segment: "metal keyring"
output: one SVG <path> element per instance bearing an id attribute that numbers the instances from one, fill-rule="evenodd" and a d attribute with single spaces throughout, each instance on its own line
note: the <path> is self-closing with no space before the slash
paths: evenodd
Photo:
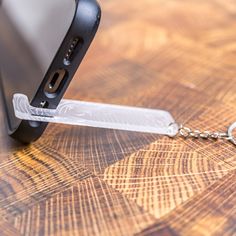
<path id="1" fill-rule="evenodd" d="M 233 132 L 235 128 L 236 130 L 236 122 L 234 123 L 229 127 L 228 132 L 229 141 L 231 141 L 235 146 L 236 144 L 236 137 L 234 137 Z"/>

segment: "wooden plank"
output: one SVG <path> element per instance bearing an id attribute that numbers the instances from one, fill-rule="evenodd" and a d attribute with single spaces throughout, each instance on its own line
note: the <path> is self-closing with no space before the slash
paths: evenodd
<path id="1" fill-rule="evenodd" d="M 113 189 L 106 185 L 104 181 L 96 177 L 91 177 L 83 181 L 75 184 L 66 190 L 56 194 L 34 206 L 22 214 L 19 214 L 14 221 L 14 225 L 24 236 L 31 235 L 102 235 L 106 236 L 113 235 L 132 235 L 151 225 L 156 220 L 152 216 L 117 192 Z"/>
<path id="2" fill-rule="evenodd" d="M 2 211 L 2 215 L 10 221 L 12 222 L 15 216 L 25 211 L 30 207 L 48 198 L 52 195 L 56 193 L 64 190 L 74 183 L 92 176 L 92 173 L 87 170 L 81 165 L 68 159 L 53 149 L 36 144 L 29 147 L 13 153 L 13 155 L 7 160 L 0 165 L 0 207 Z"/>
<path id="3" fill-rule="evenodd" d="M 171 228 L 173 234 L 169 235 L 175 235 L 175 233 L 179 235 L 235 235 L 236 229 L 235 220 L 236 222 L 236 213 L 235 202 L 236 198 L 235 194 L 236 182 L 235 183 L 236 176 L 236 172 L 232 170 L 229 174 L 212 185 L 200 194 L 194 197 L 185 204 L 178 208 L 163 219 L 163 223 L 165 222 L 167 226 L 160 225 L 157 221 L 157 224 L 143 231 L 140 235 L 158 235 L 159 232 L 162 232 Z"/>
<path id="4" fill-rule="evenodd" d="M 17 229 L 12 226 L 13 225 L 9 223 L 3 219 L 0 222 L 0 232 L 1 236 L 20 236 L 22 235 Z"/>
<path id="5" fill-rule="evenodd" d="M 107 168 L 104 174 L 104 179 L 108 184 L 122 193 L 159 219 L 169 213 L 192 197 L 202 192 L 210 185 L 227 175 L 230 169 L 221 166 L 206 156 L 201 155 L 179 141 L 171 140 L 167 138 L 163 138 L 155 142 L 124 159 Z"/>
<path id="6" fill-rule="evenodd" d="M 50 124 L 43 136 L 36 142 L 28 146 L 18 144 L 8 137 L 4 125 L 4 115 L 3 110 L 0 114 L 0 196 L 0 235 L 100 235 L 223 235 L 230 236 L 236 234 L 235 189 L 236 147 L 230 143 L 222 141 L 218 142 L 179 138 L 173 139 L 156 135 L 62 125 Z M 74 99 L 170 110 L 178 121 L 196 129 L 218 131 L 224 131 L 236 119 L 236 80 L 235 76 L 236 70 L 236 34 L 235 21 L 236 9 L 234 0 L 140 0 L 135 2 L 124 0 L 101 1 L 103 12 L 101 26 L 96 38 L 75 77 L 65 97 Z"/>

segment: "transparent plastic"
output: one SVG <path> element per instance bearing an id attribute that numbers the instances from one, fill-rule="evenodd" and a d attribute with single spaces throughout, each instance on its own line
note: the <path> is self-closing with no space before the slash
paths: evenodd
<path id="1" fill-rule="evenodd" d="M 63 99 L 56 109 L 37 108 L 30 105 L 27 96 L 20 94 L 15 94 L 13 98 L 13 104 L 16 117 L 22 120 L 28 120 L 53 123 L 59 123 L 73 125 L 85 126 L 112 129 L 131 131 L 167 135 L 171 137 L 175 136 L 178 132 L 179 127 L 178 126 L 169 112 L 162 110 L 157 110 L 125 106 L 105 104 L 96 103 L 79 101 Z"/>

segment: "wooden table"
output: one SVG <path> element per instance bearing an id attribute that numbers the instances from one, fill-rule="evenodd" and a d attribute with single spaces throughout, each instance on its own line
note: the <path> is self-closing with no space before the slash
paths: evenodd
<path id="1" fill-rule="evenodd" d="M 18 145 L 7 136 L 3 123 L 3 116 L 1 112 L 0 143 L 0 211 L 1 215 L 0 235 L 145 235 L 236 235 L 236 148 L 232 143 L 221 141 L 217 142 L 178 138 L 172 139 L 155 135 L 100 129 L 51 124 L 41 139 L 26 148 Z M 94 43 L 70 87 L 65 97 L 75 99 L 145 107 L 166 109 L 172 112 L 178 121 L 201 130 L 224 131 L 236 118 L 236 9 L 235 0 L 140 0 L 136 1 L 118 0 L 101 1 L 103 17 L 100 30 Z"/>

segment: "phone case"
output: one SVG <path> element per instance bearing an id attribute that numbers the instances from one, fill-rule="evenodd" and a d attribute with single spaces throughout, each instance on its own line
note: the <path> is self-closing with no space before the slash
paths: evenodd
<path id="1" fill-rule="evenodd" d="M 86 53 L 95 35 L 99 25 L 101 16 L 101 10 L 99 4 L 94 0 L 78 0 L 76 3 L 76 10 L 74 18 L 70 27 L 61 45 L 42 82 L 35 92 L 35 94 L 30 101 L 31 105 L 36 107 L 47 106 L 47 108 L 53 109 L 57 107 L 77 69 Z M 19 125 L 15 121 L 14 112 L 12 102 L 12 98 L 6 95 L 6 87 L 5 89 L 2 84 L 2 92 L 8 126 L 8 132 L 10 136 L 19 141 L 25 143 L 29 143 L 38 139 L 42 134 L 47 126 L 47 123 L 31 121 L 21 121 Z M 60 89 L 54 96 L 50 94 L 45 93 L 45 86 L 47 86 L 48 81 L 53 73 L 60 69 L 66 70 L 67 77 Z M 77 52 L 73 52 L 73 62 L 65 61 L 72 56 L 70 49 L 74 45 L 76 44 L 80 46 L 76 48 Z M 19 84 L 19 88 L 22 87 L 21 81 L 14 77 L 14 82 Z M 0 81 L 4 80 L 4 74 L 0 73 Z M 16 91 L 20 93 L 23 91 Z M 28 86 L 26 83 L 24 86 Z"/>

